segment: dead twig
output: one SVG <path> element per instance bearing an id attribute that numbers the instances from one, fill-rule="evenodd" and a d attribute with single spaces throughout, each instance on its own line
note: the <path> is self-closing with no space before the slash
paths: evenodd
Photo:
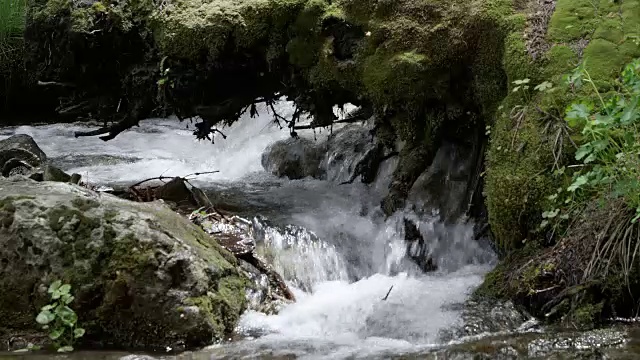
<path id="1" fill-rule="evenodd" d="M 380 301 L 386 301 L 388 298 L 394 286 L 392 285 L 386 294 L 386 296 Z"/>

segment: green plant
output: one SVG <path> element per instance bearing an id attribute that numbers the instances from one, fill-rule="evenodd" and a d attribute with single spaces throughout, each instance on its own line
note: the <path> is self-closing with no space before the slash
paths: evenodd
<path id="1" fill-rule="evenodd" d="M 78 318 L 75 312 L 68 306 L 73 302 L 74 297 L 71 293 L 71 286 L 68 284 L 63 284 L 59 279 L 51 284 L 48 290 L 51 299 L 51 303 L 43 307 L 35 320 L 41 325 L 44 330 L 48 330 L 50 339 L 52 340 L 58 352 L 66 352 L 73 351 L 73 344 L 75 340 L 83 336 L 85 332 L 84 328 L 77 327 L 77 322 Z"/>
<path id="2" fill-rule="evenodd" d="M 556 175 L 570 175 L 571 179 L 567 186 L 559 188 L 557 192 L 548 198 L 555 204 L 554 208 L 543 213 L 543 226 L 548 225 L 550 220 L 560 216 L 567 220 L 576 207 L 571 205 L 582 203 L 588 199 L 598 198 L 602 200 L 622 198 L 627 206 L 635 210 L 636 215 L 631 221 L 636 222 L 640 217 L 640 58 L 625 67 L 616 85 L 617 90 L 605 97 L 600 92 L 583 64 L 565 78 L 574 92 L 586 85 L 587 89 L 584 95 L 567 107 L 565 114 L 565 120 L 569 126 L 579 132 L 579 146 L 575 154 L 576 164 L 560 169 Z"/>
<path id="3" fill-rule="evenodd" d="M 0 2 L 0 41 L 5 40 L 9 37 L 18 35 L 23 31 L 25 24 L 25 18 L 26 0 L 4 0 Z"/>

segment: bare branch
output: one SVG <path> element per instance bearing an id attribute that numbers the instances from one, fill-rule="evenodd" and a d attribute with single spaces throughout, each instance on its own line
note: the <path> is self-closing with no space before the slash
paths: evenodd
<path id="1" fill-rule="evenodd" d="M 129 129 L 134 126 L 138 125 L 138 121 L 133 119 L 129 117 L 127 117 L 122 120 L 110 126 L 97 129 L 92 131 L 82 132 L 75 132 L 74 136 L 77 138 L 80 137 L 95 136 L 105 134 L 109 135 L 99 137 L 104 141 L 108 141 L 113 139 L 119 134 L 124 131 Z"/>

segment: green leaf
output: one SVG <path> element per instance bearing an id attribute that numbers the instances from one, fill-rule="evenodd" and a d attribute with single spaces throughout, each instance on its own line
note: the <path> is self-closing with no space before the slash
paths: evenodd
<path id="1" fill-rule="evenodd" d="M 41 311 L 49 311 L 55 308 L 56 306 L 57 305 L 50 304 L 49 305 L 43 306 L 41 309 Z"/>
<path id="2" fill-rule="evenodd" d="M 55 280 L 50 286 L 48 290 L 48 293 L 52 294 L 58 290 L 62 284 L 63 283 L 59 280 Z"/>
<path id="3" fill-rule="evenodd" d="M 70 308 L 67 306 L 61 306 L 56 309 L 56 314 L 65 325 L 69 326 L 73 326 L 77 321 L 77 316 L 75 312 Z"/>
<path id="4" fill-rule="evenodd" d="M 60 347 L 57 351 L 58 352 L 72 352 L 74 350 L 72 346 L 62 346 L 64 347 Z"/>
<path id="5" fill-rule="evenodd" d="M 570 105 L 567 115 L 568 116 L 572 118 L 583 119 L 587 119 L 590 115 L 593 107 L 588 104 L 582 103 L 577 103 L 579 104 L 574 104 Z"/>
<path id="6" fill-rule="evenodd" d="M 61 299 L 62 300 L 64 304 L 68 305 L 69 304 L 74 300 L 74 296 L 73 296 L 69 294 L 64 294 Z"/>
<path id="7" fill-rule="evenodd" d="M 82 337 L 85 333 L 85 329 L 81 328 L 78 328 L 74 329 L 74 338 L 78 338 Z"/>
<path id="8" fill-rule="evenodd" d="M 62 336 L 64 332 L 64 328 L 60 328 L 55 328 L 50 331 L 49 336 L 52 340 L 56 340 Z"/>
<path id="9" fill-rule="evenodd" d="M 583 145 L 576 151 L 575 158 L 577 160 L 581 160 L 591 153 L 592 152 L 592 148 L 590 143 L 588 143 Z"/>
<path id="10" fill-rule="evenodd" d="M 48 310 L 43 310 L 45 311 L 42 311 L 37 315 L 36 320 L 37 323 L 42 325 L 46 325 L 50 323 L 54 320 L 55 320 L 56 315 Z"/>
<path id="11" fill-rule="evenodd" d="M 534 89 L 538 91 L 543 92 L 553 87 L 553 85 L 552 83 L 548 81 L 544 81 L 544 82 L 534 87 Z"/>
<path id="12" fill-rule="evenodd" d="M 633 122 L 637 119 L 638 115 L 638 103 L 639 99 L 636 95 L 632 101 L 625 109 L 623 114 L 620 119 L 620 122 L 625 125 Z"/>
<path id="13" fill-rule="evenodd" d="M 573 183 L 568 187 L 567 191 L 574 192 L 579 188 L 587 183 L 589 179 L 588 179 L 587 175 L 582 175 L 578 177 L 573 181 Z"/>
<path id="14" fill-rule="evenodd" d="M 69 294 L 71 289 L 71 285 L 67 284 L 63 284 L 59 289 L 59 293 L 60 291 L 61 295 L 65 295 Z"/>
<path id="15" fill-rule="evenodd" d="M 596 113 L 595 118 L 593 123 L 596 125 L 608 125 L 613 123 L 614 122 L 614 118 L 612 116 L 608 115 L 597 114 Z"/>

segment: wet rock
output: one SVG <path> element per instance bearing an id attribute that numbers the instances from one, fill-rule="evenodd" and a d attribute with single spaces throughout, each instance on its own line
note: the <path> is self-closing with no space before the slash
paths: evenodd
<path id="1" fill-rule="evenodd" d="M 248 309 L 269 314 L 277 313 L 284 305 L 295 301 L 295 297 L 282 277 L 275 269 L 255 253 L 256 246 L 255 242 L 256 232 L 255 223 L 237 216 L 224 217 L 216 213 L 207 214 L 203 212 L 194 212 L 189 217 L 191 221 L 200 226 L 208 233 L 213 235 L 222 246 L 232 252 L 240 261 L 240 267 L 244 275 L 249 278 L 251 284 L 247 286 L 246 296 L 248 303 Z"/>
<path id="2" fill-rule="evenodd" d="M 43 181 L 64 182 L 70 182 L 71 176 L 66 173 L 60 169 L 52 165 L 48 164 L 44 166 L 43 177 Z"/>
<path id="3" fill-rule="evenodd" d="M 79 184 L 79 183 L 81 179 L 81 175 L 76 173 L 73 173 L 70 178 L 69 182 L 75 184 Z"/>
<path id="4" fill-rule="evenodd" d="M 287 177 L 290 179 L 299 179 L 307 177 L 320 178 L 324 177 L 324 172 L 320 166 L 322 160 L 323 152 L 321 148 L 311 140 L 303 138 L 290 138 L 288 139 L 279 141 L 273 144 L 266 149 L 262 156 L 262 165 L 265 170 L 279 177 Z"/>
<path id="5" fill-rule="evenodd" d="M 414 210 L 424 213 L 436 210 L 444 221 L 450 222 L 459 219 L 465 212 L 469 204 L 468 192 L 469 181 L 474 170 L 474 155 L 470 148 L 455 143 L 444 143 L 438 150 L 431 166 L 417 178 L 411 189 L 408 196 L 409 203 L 414 204 Z"/>
<path id="6" fill-rule="evenodd" d="M 46 162 L 47 158 L 46 155 L 29 135 L 19 134 L 0 141 L 0 168 L 2 176 L 7 177 L 14 175 L 20 174 L 24 175 L 28 174 L 30 170 L 37 167 Z"/>
<path id="7" fill-rule="evenodd" d="M 611 348 L 618 347 L 624 344 L 626 336 L 626 332 L 622 330 L 610 328 L 612 329 L 601 329 L 573 334 L 559 334 L 556 336 L 549 336 L 531 341 L 528 345 L 528 356 L 533 357 L 546 357 L 551 355 L 560 351 L 568 351 L 582 349 L 588 349 L 590 350 L 581 357 L 574 357 L 577 359 L 601 359 L 605 358 L 603 354 L 597 350 L 601 348 Z"/>
<path id="8" fill-rule="evenodd" d="M 363 183 L 372 183 L 377 173 L 379 163 L 378 158 L 383 157 L 383 149 L 379 143 L 373 140 L 370 126 L 349 125 L 334 132 L 329 138 L 326 143 L 326 153 L 323 160 L 322 166 L 326 171 L 328 180 L 336 182 L 353 182 L 359 175 Z"/>
<path id="9" fill-rule="evenodd" d="M 0 333 L 29 333 L 39 331 L 33 317 L 47 300 L 46 287 L 57 278 L 71 284 L 76 299 L 72 305 L 87 333 L 84 340 L 91 344 L 121 348 L 164 349 L 168 346 L 174 349 L 192 348 L 207 345 L 231 332 L 246 305 L 245 294 L 246 279 L 236 268 L 236 259 L 194 224 L 174 212 L 161 202 L 135 203 L 67 183 L 37 182 L 24 178 L 15 177 L 8 180 L 0 180 L 0 319 Z"/>

